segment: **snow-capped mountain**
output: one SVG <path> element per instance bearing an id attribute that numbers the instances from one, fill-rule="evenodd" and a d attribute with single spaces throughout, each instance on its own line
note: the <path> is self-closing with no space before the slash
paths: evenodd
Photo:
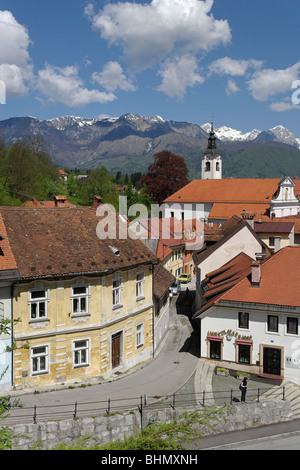
<path id="1" fill-rule="evenodd" d="M 167 120 L 159 116 L 144 117 L 136 114 L 126 114 L 119 117 L 100 116 L 92 118 L 65 116 L 47 120 L 42 120 L 32 117 L 17 117 L 0 121 L 0 139 L 6 143 L 11 144 L 22 138 L 34 135 L 42 136 L 47 144 L 52 159 L 60 165 L 72 168 L 76 167 L 91 168 L 103 165 L 113 171 L 121 169 L 125 171 L 145 171 L 149 164 L 154 154 L 166 149 L 193 162 L 194 168 L 198 168 L 198 160 L 206 149 L 208 134 L 211 128 L 211 124 L 205 124 L 201 126 L 187 122 Z M 287 145 L 295 147 L 284 150 L 290 152 L 300 148 L 300 138 L 296 139 L 290 131 L 281 125 L 266 131 L 255 130 L 245 133 L 226 126 L 214 129 L 220 141 L 218 147 L 224 156 L 231 147 L 236 152 L 245 148 L 258 152 L 261 147 L 267 146 L 275 149 Z"/>
<path id="2" fill-rule="evenodd" d="M 300 148 L 300 138 L 296 138 L 288 129 L 281 125 L 275 127 L 268 130 L 262 131 L 255 129 L 249 132 L 245 133 L 235 129 L 226 126 L 222 126 L 218 128 L 214 128 L 215 133 L 218 139 L 224 142 L 247 141 L 259 140 L 262 141 L 270 141 L 287 144 L 295 147 Z M 201 126 L 204 131 L 209 132 L 211 128 L 211 124 L 206 123 Z"/>

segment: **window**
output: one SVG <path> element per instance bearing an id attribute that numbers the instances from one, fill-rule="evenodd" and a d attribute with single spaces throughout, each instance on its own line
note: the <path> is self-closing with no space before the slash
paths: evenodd
<path id="1" fill-rule="evenodd" d="M 143 346 L 143 324 L 139 324 L 141 325 L 137 325 L 136 330 L 136 347 L 138 348 Z"/>
<path id="2" fill-rule="evenodd" d="M 270 315 L 268 315 L 268 331 L 271 332 L 278 332 L 278 316 Z"/>
<path id="3" fill-rule="evenodd" d="M 29 292 L 30 314 L 30 319 L 33 320 L 39 319 L 43 319 L 47 317 L 47 294 L 46 290 L 38 290 L 36 291 L 31 291 Z"/>
<path id="4" fill-rule="evenodd" d="M 87 340 L 82 340 L 78 341 L 74 341 L 73 346 L 73 361 L 74 367 L 79 367 L 88 366 L 89 364 L 89 341 Z"/>
<path id="5" fill-rule="evenodd" d="M 136 298 L 143 297 L 143 289 L 144 277 L 144 273 L 142 272 L 136 274 Z"/>
<path id="6" fill-rule="evenodd" d="M 246 364 L 250 364 L 250 355 L 251 347 L 248 345 L 243 344 L 239 344 L 238 347 L 238 362 L 241 363 Z"/>
<path id="7" fill-rule="evenodd" d="M 206 162 L 205 165 L 205 171 L 210 171 L 211 167 L 211 166 L 210 162 Z"/>
<path id="8" fill-rule="evenodd" d="M 41 374 L 48 373 L 48 346 L 42 346 L 40 347 L 35 347 L 31 349 L 31 365 L 32 375 L 37 375 Z"/>
<path id="9" fill-rule="evenodd" d="M 87 314 L 88 312 L 88 287 L 84 286 L 82 287 L 72 287 L 72 313 L 76 315 L 77 314 Z"/>
<path id="10" fill-rule="evenodd" d="M 113 280 L 112 295 L 113 293 L 113 306 L 117 306 L 121 305 L 121 286 L 122 284 L 121 279 L 117 279 Z"/>
<path id="11" fill-rule="evenodd" d="M 270 247 L 274 247 L 275 245 L 275 238 L 273 237 L 269 237 L 269 245 Z"/>
<path id="12" fill-rule="evenodd" d="M 240 328 L 249 329 L 249 313 L 241 312 L 239 312 L 238 327 Z"/>
<path id="13" fill-rule="evenodd" d="M 216 171 L 220 171 L 220 163 L 218 162 L 216 162 Z"/>
<path id="14" fill-rule="evenodd" d="M 210 357 L 211 359 L 215 359 L 220 360 L 221 358 L 221 342 L 219 341 L 210 341 Z"/>
<path id="15" fill-rule="evenodd" d="M 292 334 L 297 335 L 298 333 L 298 318 L 294 317 L 287 317 L 287 332 L 288 334 Z"/>

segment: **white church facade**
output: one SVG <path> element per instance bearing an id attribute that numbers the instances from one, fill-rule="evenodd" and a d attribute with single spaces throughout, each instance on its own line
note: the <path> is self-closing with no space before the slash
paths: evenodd
<path id="1" fill-rule="evenodd" d="M 275 178 L 266 179 L 246 178 L 222 178 L 222 158 L 217 149 L 216 138 L 212 124 L 208 140 L 207 148 L 202 157 L 201 164 L 201 179 L 191 181 L 184 187 L 166 199 L 163 206 L 163 213 L 166 218 L 175 217 L 180 220 L 195 219 L 208 222 L 222 223 L 234 215 L 241 216 L 242 213 L 248 212 L 253 213 L 253 220 L 265 218 L 270 220 L 275 218 L 296 215 L 300 213 L 300 201 L 295 195 L 295 182 L 288 176 L 281 179 Z"/>

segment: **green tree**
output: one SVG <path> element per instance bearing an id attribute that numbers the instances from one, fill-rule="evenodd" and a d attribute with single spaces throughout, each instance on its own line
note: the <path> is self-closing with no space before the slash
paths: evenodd
<path id="1" fill-rule="evenodd" d="M 79 192 L 79 203 L 82 205 L 91 205 L 93 197 L 97 195 L 101 196 L 103 198 L 103 202 L 111 204 L 116 207 L 117 203 L 117 195 L 114 183 L 111 176 L 106 168 L 102 166 L 102 168 L 98 167 L 90 172 L 87 178 L 80 180 L 78 194 Z"/>

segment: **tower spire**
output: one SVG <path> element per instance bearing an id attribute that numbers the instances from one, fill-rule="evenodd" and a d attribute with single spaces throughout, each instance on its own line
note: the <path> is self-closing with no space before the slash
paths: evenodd
<path id="1" fill-rule="evenodd" d="M 207 150 L 212 150 L 217 149 L 216 142 L 216 136 L 214 130 L 213 122 L 211 122 L 211 129 L 210 134 L 208 139 L 208 143 Z"/>
<path id="2" fill-rule="evenodd" d="M 216 140 L 216 133 L 215 135 L 213 120 L 211 123 L 211 127 L 209 135 L 208 140 L 207 148 L 202 158 L 202 179 L 222 179 L 222 159 L 217 149 Z"/>

